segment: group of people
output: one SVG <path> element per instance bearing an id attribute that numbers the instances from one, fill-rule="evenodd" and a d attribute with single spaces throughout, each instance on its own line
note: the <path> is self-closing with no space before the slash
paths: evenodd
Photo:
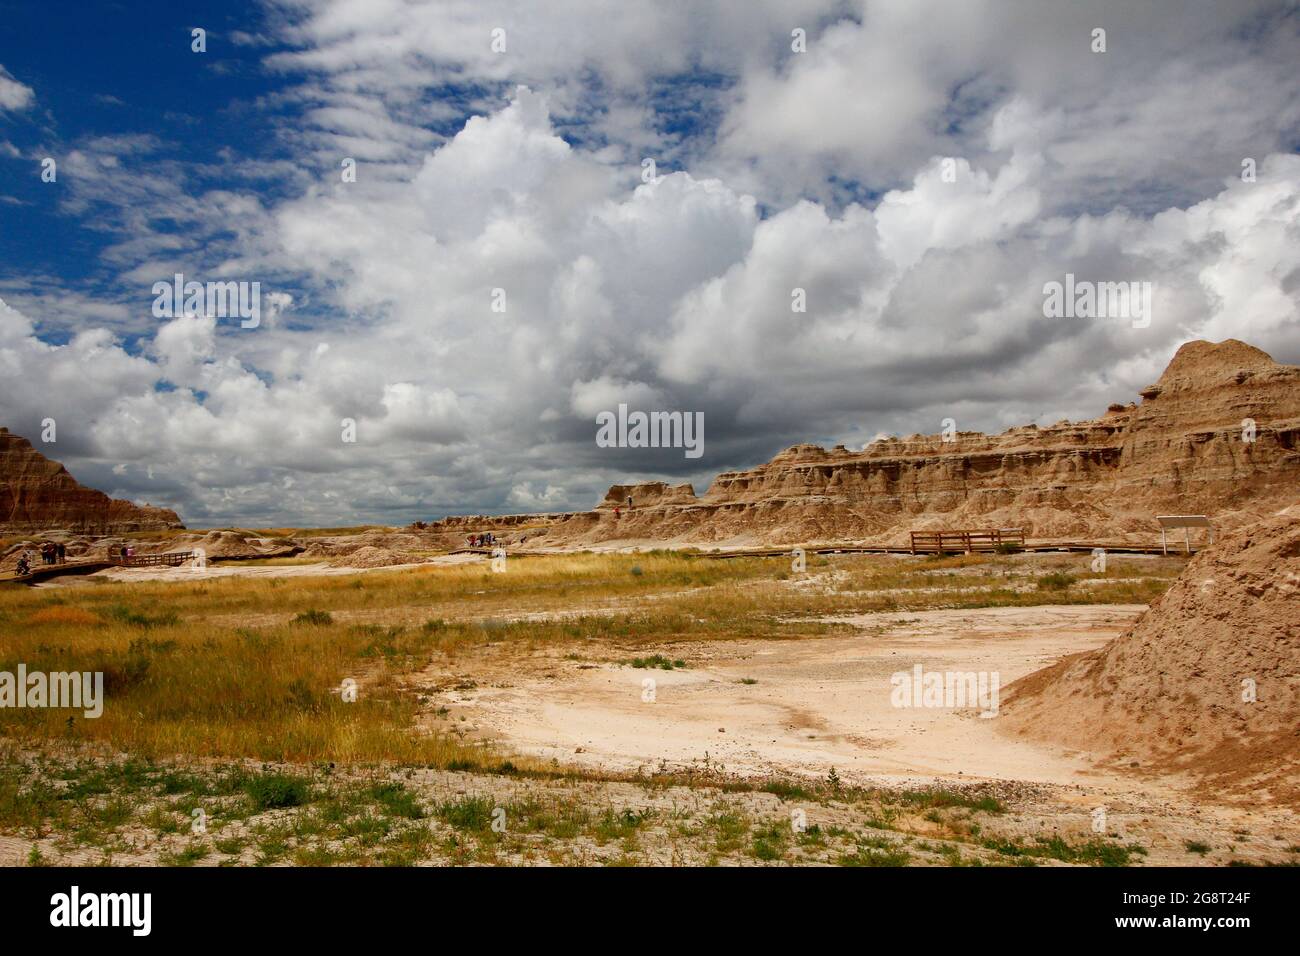
<path id="1" fill-rule="evenodd" d="M 496 544 L 495 535 L 491 532 L 467 535 L 467 546 L 472 547 L 490 547 Z"/>
<path id="2" fill-rule="evenodd" d="M 47 565 L 62 564 L 66 562 L 66 544 L 46 541 L 40 545 L 39 552 L 42 564 Z M 25 576 L 31 572 L 36 555 L 32 550 L 28 549 L 22 553 L 15 568 L 15 573 L 19 576 Z"/>

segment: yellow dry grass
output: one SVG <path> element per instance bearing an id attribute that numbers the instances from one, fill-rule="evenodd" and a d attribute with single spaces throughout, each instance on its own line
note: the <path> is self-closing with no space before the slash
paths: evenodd
<path id="1" fill-rule="evenodd" d="M 506 573 L 492 573 L 486 564 L 435 566 L 344 576 L 249 577 L 109 584 L 47 590 L 11 588 L 0 591 L 0 671 L 91 671 L 105 674 L 106 703 L 98 720 L 60 709 L 0 709 L 0 735 L 30 741 L 92 742 L 150 756 L 250 757 L 264 760 L 351 763 L 387 761 L 445 767 L 490 765 L 501 758 L 453 735 L 417 731 L 421 701 L 405 680 L 433 660 L 479 643 L 510 641 L 527 648 L 599 639 L 622 648 L 669 641 L 813 637 L 843 628 L 818 619 L 836 613 L 898 608 L 1150 600 L 1165 588 L 1180 562 L 1144 562 L 1140 579 L 1120 560 L 1096 587 L 1035 591 L 1033 577 L 1054 564 L 1005 558 L 904 560 L 859 555 L 809 560 L 807 577 L 792 574 L 787 560 L 760 558 L 712 561 L 665 551 L 635 555 L 575 554 L 509 560 Z M 345 702 L 340 690 L 347 678 L 358 682 L 357 701 Z"/>

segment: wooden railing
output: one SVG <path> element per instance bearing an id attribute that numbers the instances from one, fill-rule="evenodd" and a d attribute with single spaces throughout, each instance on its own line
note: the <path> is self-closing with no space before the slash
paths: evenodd
<path id="1" fill-rule="evenodd" d="M 968 554 L 975 552 L 991 552 L 1003 547 L 1025 547 L 1025 537 L 1023 529 L 990 529 L 986 530 L 964 530 L 911 532 L 911 554 L 956 552 Z"/>
<path id="2" fill-rule="evenodd" d="M 193 551 L 154 554 L 125 556 L 110 554 L 109 560 L 113 565 L 125 567 L 147 567 L 168 566 L 175 567 L 183 565 L 194 557 Z"/>

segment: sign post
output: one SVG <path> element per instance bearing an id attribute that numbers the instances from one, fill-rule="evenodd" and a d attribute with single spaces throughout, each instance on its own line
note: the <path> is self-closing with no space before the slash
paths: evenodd
<path id="1" fill-rule="evenodd" d="M 1210 545 L 1214 542 L 1213 528 L 1207 516 L 1201 515 L 1177 515 L 1173 516 L 1156 516 L 1161 526 L 1162 546 L 1163 555 L 1168 555 L 1167 540 L 1167 530 L 1179 528 L 1184 529 L 1185 552 L 1190 554 L 1190 546 L 1189 529 L 1195 527 L 1207 528 Z"/>

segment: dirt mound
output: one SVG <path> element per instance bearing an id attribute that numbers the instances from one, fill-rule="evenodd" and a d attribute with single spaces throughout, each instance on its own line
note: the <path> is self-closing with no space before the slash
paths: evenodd
<path id="1" fill-rule="evenodd" d="M 399 531 L 375 529 L 349 534 L 298 536 L 290 542 L 303 548 L 303 554 L 310 557 L 339 558 L 367 547 L 400 552 L 436 550 L 441 547 L 443 534 L 420 530 L 409 530 Z"/>
<path id="2" fill-rule="evenodd" d="M 354 551 L 334 559 L 331 564 L 338 567 L 367 568 L 376 568 L 415 563 L 420 563 L 423 559 L 414 555 L 401 553 L 390 549 L 372 546 L 364 546 Z"/>
<path id="3" fill-rule="evenodd" d="M 1149 770 L 1192 773 L 1206 791 L 1220 794 L 1269 792 L 1280 802 L 1300 804 L 1300 505 L 1232 533 L 1195 557 L 1172 587 L 1129 630 L 1097 652 L 1070 658 L 1012 684 L 998 724 L 1006 732 L 1086 750 Z"/>
<path id="4" fill-rule="evenodd" d="M 276 540 L 263 538 L 246 531 L 234 530 L 214 530 L 201 535 L 195 534 L 180 535 L 167 543 L 166 551 L 173 552 L 201 549 L 209 559 L 251 559 L 290 556 L 299 550 L 293 546 L 280 543 Z"/>

